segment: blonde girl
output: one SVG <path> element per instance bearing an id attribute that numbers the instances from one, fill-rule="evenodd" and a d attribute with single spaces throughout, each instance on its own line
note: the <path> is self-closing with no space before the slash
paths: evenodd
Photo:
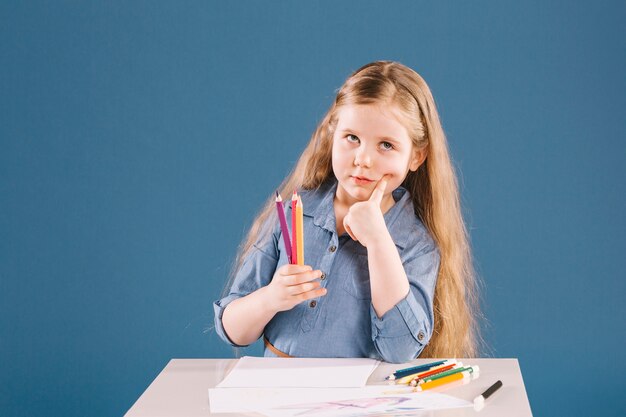
<path id="1" fill-rule="evenodd" d="M 305 266 L 290 265 L 286 256 L 272 196 L 258 216 L 241 248 L 225 296 L 214 303 L 216 329 L 221 338 L 234 346 L 246 346 L 263 336 L 266 356 L 323 357 L 368 357 L 398 363 L 419 357 L 471 357 L 477 354 L 477 294 L 468 238 L 461 213 L 457 181 L 432 95 L 425 81 L 413 70 L 397 62 L 379 61 L 365 65 L 350 76 L 339 90 L 333 104 L 321 121 L 293 171 L 278 189 L 284 197 L 297 189 L 304 204 L 304 226 Z"/>

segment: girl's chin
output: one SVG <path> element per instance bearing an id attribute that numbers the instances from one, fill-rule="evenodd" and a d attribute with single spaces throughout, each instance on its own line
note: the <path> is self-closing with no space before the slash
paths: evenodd
<path id="1" fill-rule="evenodd" d="M 361 186 L 356 186 L 351 184 L 349 185 L 342 185 L 343 195 L 348 198 L 353 200 L 362 201 L 368 200 L 371 195 L 372 190 Z"/>

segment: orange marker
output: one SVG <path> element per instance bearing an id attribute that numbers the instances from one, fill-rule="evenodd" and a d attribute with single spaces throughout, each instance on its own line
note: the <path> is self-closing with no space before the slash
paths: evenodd
<path id="1" fill-rule="evenodd" d="M 433 380 L 417 386 L 414 390 L 417 391 L 422 391 L 434 388 L 459 380 L 470 378 L 470 373 L 467 371 L 454 374 L 439 379 Z"/>

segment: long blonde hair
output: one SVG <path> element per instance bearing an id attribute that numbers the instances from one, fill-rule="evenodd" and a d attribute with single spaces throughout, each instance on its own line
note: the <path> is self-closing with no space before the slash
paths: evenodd
<path id="1" fill-rule="evenodd" d="M 352 74 L 338 91 L 334 102 L 319 124 L 293 170 L 279 186 L 280 195 L 289 195 L 295 189 L 316 189 L 329 178 L 334 177 L 331 160 L 332 143 L 339 107 L 349 104 L 370 104 L 374 103 L 393 104 L 401 111 L 407 129 L 416 149 L 427 149 L 427 158 L 417 171 L 408 174 L 402 185 L 410 192 L 417 215 L 428 229 L 438 246 L 441 258 L 434 300 L 434 329 L 432 337 L 420 356 L 425 357 L 474 357 L 478 355 L 479 333 L 477 322 L 479 307 L 476 275 L 473 268 L 469 241 L 462 215 L 457 180 L 449 155 L 447 143 L 430 89 L 419 74 L 398 62 L 378 61 L 363 66 Z M 229 284 L 254 243 L 269 237 L 271 224 L 277 224 L 275 209 L 275 197 L 271 196 L 255 220 L 239 250 Z"/>

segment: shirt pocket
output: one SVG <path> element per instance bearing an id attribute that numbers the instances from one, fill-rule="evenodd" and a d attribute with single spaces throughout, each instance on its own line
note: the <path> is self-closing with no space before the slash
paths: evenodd
<path id="1" fill-rule="evenodd" d="M 360 255 L 360 254 L 355 257 L 354 262 L 347 272 L 345 282 L 344 280 L 343 289 L 354 298 L 362 300 L 367 300 L 371 299 L 371 290 L 367 255 Z"/>

